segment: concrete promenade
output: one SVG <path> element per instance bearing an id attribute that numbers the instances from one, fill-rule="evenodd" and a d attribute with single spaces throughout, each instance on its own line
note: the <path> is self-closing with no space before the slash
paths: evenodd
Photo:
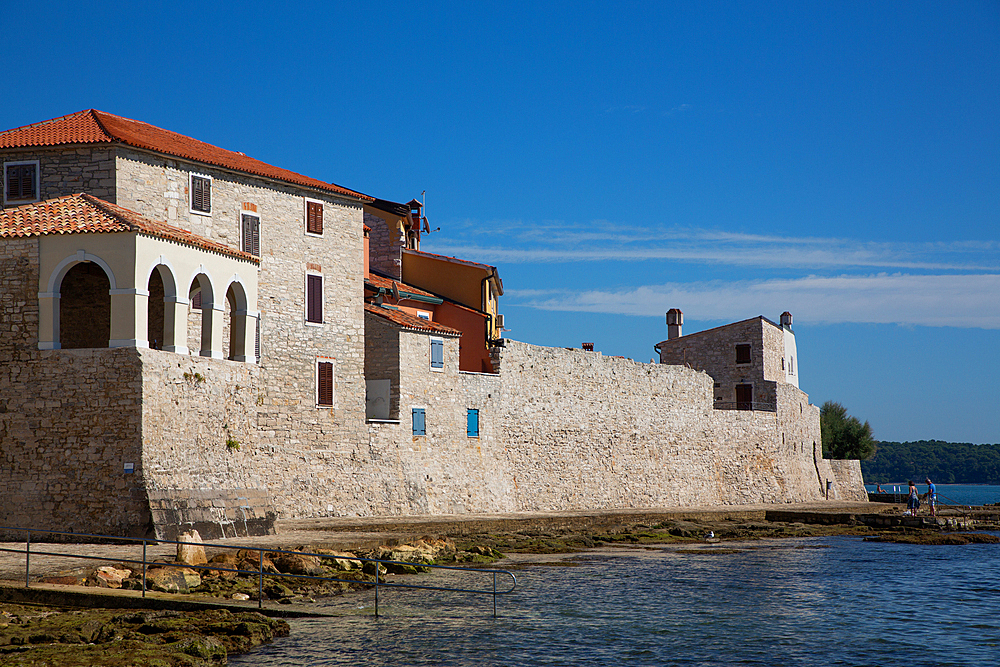
<path id="1" fill-rule="evenodd" d="M 832 501 L 810 503 L 666 508 L 621 509 L 492 514 L 422 516 L 336 517 L 277 521 L 275 535 L 242 537 L 213 540 L 210 544 L 230 547 L 287 548 L 304 547 L 308 550 L 322 548 L 351 551 L 404 543 L 426 536 L 460 537 L 486 533 L 522 531 L 543 533 L 612 531 L 616 528 L 640 524 L 651 525 L 670 520 L 707 521 L 764 521 L 769 513 L 828 515 L 832 524 L 852 514 L 881 513 L 894 506 L 879 503 Z M 134 543 L 110 544 L 84 544 L 44 543 L 40 534 L 32 537 L 32 551 L 83 555 L 108 561 L 70 558 L 32 553 L 30 560 L 32 578 L 81 567 L 96 567 L 124 559 L 141 559 L 143 545 Z M 0 580 L 24 582 L 25 569 L 25 542 L 0 542 L 0 547 L 21 553 L 0 552 Z M 147 558 L 163 558 L 172 560 L 176 553 L 176 545 L 150 542 L 147 546 Z M 206 548 L 210 557 L 221 549 Z"/>

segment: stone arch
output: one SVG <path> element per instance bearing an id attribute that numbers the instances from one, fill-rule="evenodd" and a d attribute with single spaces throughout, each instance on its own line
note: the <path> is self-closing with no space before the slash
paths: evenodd
<path id="1" fill-rule="evenodd" d="M 227 322 L 228 328 L 227 351 L 226 358 L 230 360 L 244 361 L 248 358 L 246 341 L 248 332 L 251 326 L 255 327 L 256 323 L 249 315 L 248 302 L 248 297 L 242 281 L 238 275 L 234 275 L 231 280 L 226 293 L 226 305 L 229 316 Z"/>
<path id="2" fill-rule="evenodd" d="M 106 274 L 109 280 L 111 290 L 117 289 L 117 283 L 114 272 L 108 263 L 98 256 L 80 250 L 76 254 L 63 259 L 55 268 L 49 278 L 46 290 L 50 293 L 60 293 L 58 288 L 67 272 L 76 264 L 82 262 L 91 262 L 100 266 Z"/>
<path id="3" fill-rule="evenodd" d="M 224 311 L 224 303 L 217 303 L 216 292 L 213 281 L 203 266 L 200 266 L 189 283 L 187 298 L 189 303 L 187 334 L 188 346 L 192 354 L 196 353 L 206 357 L 221 358 L 222 318 Z"/>
<path id="4" fill-rule="evenodd" d="M 162 350 L 174 350 L 176 345 L 175 326 L 175 305 L 177 301 L 177 290 L 174 272 L 167 259 L 162 256 L 149 270 L 146 288 L 148 293 L 147 312 L 147 340 L 150 348 Z"/>
<path id="5" fill-rule="evenodd" d="M 111 336 L 112 306 L 111 291 L 113 283 L 111 277 L 100 264 L 90 261 L 75 262 L 63 271 L 58 287 L 58 346 L 63 349 L 98 348 L 109 347 Z"/>

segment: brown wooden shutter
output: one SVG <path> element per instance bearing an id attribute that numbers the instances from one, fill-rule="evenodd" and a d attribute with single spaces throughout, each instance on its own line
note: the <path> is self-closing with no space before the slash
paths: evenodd
<path id="1" fill-rule="evenodd" d="M 18 165 L 7 166 L 6 177 L 6 187 L 7 185 L 6 199 L 12 201 L 20 198 L 19 195 L 21 186 L 20 184 L 21 172 Z"/>
<path id="2" fill-rule="evenodd" d="M 245 214 L 242 217 L 242 247 L 243 251 L 260 257 L 260 221 L 259 217 Z"/>
<path id="3" fill-rule="evenodd" d="M 210 213 L 211 211 L 211 180 L 205 177 L 191 176 L 192 198 L 191 208 L 196 211 Z"/>
<path id="4" fill-rule="evenodd" d="M 192 299 L 192 308 L 198 310 L 202 309 L 202 291 L 197 291 Z"/>
<path id="5" fill-rule="evenodd" d="M 315 234 L 323 234 L 323 204 L 315 202 L 307 202 L 307 232 Z"/>
<path id="6" fill-rule="evenodd" d="M 318 404 L 322 406 L 333 406 L 333 362 L 318 362 Z"/>
<path id="7" fill-rule="evenodd" d="M 260 357 L 260 316 L 256 320 L 255 343 L 255 357 L 259 363 Z"/>
<path id="8" fill-rule="evenodd" d="M 323 307 L 322 276 L 312 275 L 307 275 L 307 321 L 314 323 L 323 323 Z"/>
<path id="9" fill-rule="evenodd" d="M 12 201 L 16 200 L 37 199 L 37 194 L 35 191 L 35 173 L 36 165 L 32 164 L 26 165 L 12 165 L 7 167 L 7 199 Z"/>

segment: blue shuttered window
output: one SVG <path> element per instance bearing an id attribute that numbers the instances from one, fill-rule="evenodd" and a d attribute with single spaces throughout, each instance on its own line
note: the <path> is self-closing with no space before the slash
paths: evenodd
<path id="1" fill-rule="evenodd" d="M 430 339 L 431 351 L 431 369 L 443 369 L 444 363 L 444 347 L 443 349 L 444 341 L 440 339 Z"/>
<path id="2" fill-rule="evenodd" d="M 467 409 L 467 437 L 479 437 L 479 409 Z"/>
<path id="3" fill-rule="evenodd" d="M 412 408 L 412 434 L 415 436 L 422 436 L 426 435 L 425 414 L 425 409 L 421 408 Z"/>

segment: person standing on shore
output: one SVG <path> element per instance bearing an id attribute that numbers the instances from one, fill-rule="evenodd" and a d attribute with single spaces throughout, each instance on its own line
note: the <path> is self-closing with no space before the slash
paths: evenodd
<path id="1" fill-rule="evenodd" d="M 914 482 L 909 479 L 909 491 L 907 509 L 915 515 L 919 506 L 918 492 Z"/>
<path id="2" fill-rule="evenodd" d="M 936 488 L 929 477 L 924 480 L 928 486 L 927 498 L 931 516 L 936 516 L 935 510 L 936 502 Z"/>

